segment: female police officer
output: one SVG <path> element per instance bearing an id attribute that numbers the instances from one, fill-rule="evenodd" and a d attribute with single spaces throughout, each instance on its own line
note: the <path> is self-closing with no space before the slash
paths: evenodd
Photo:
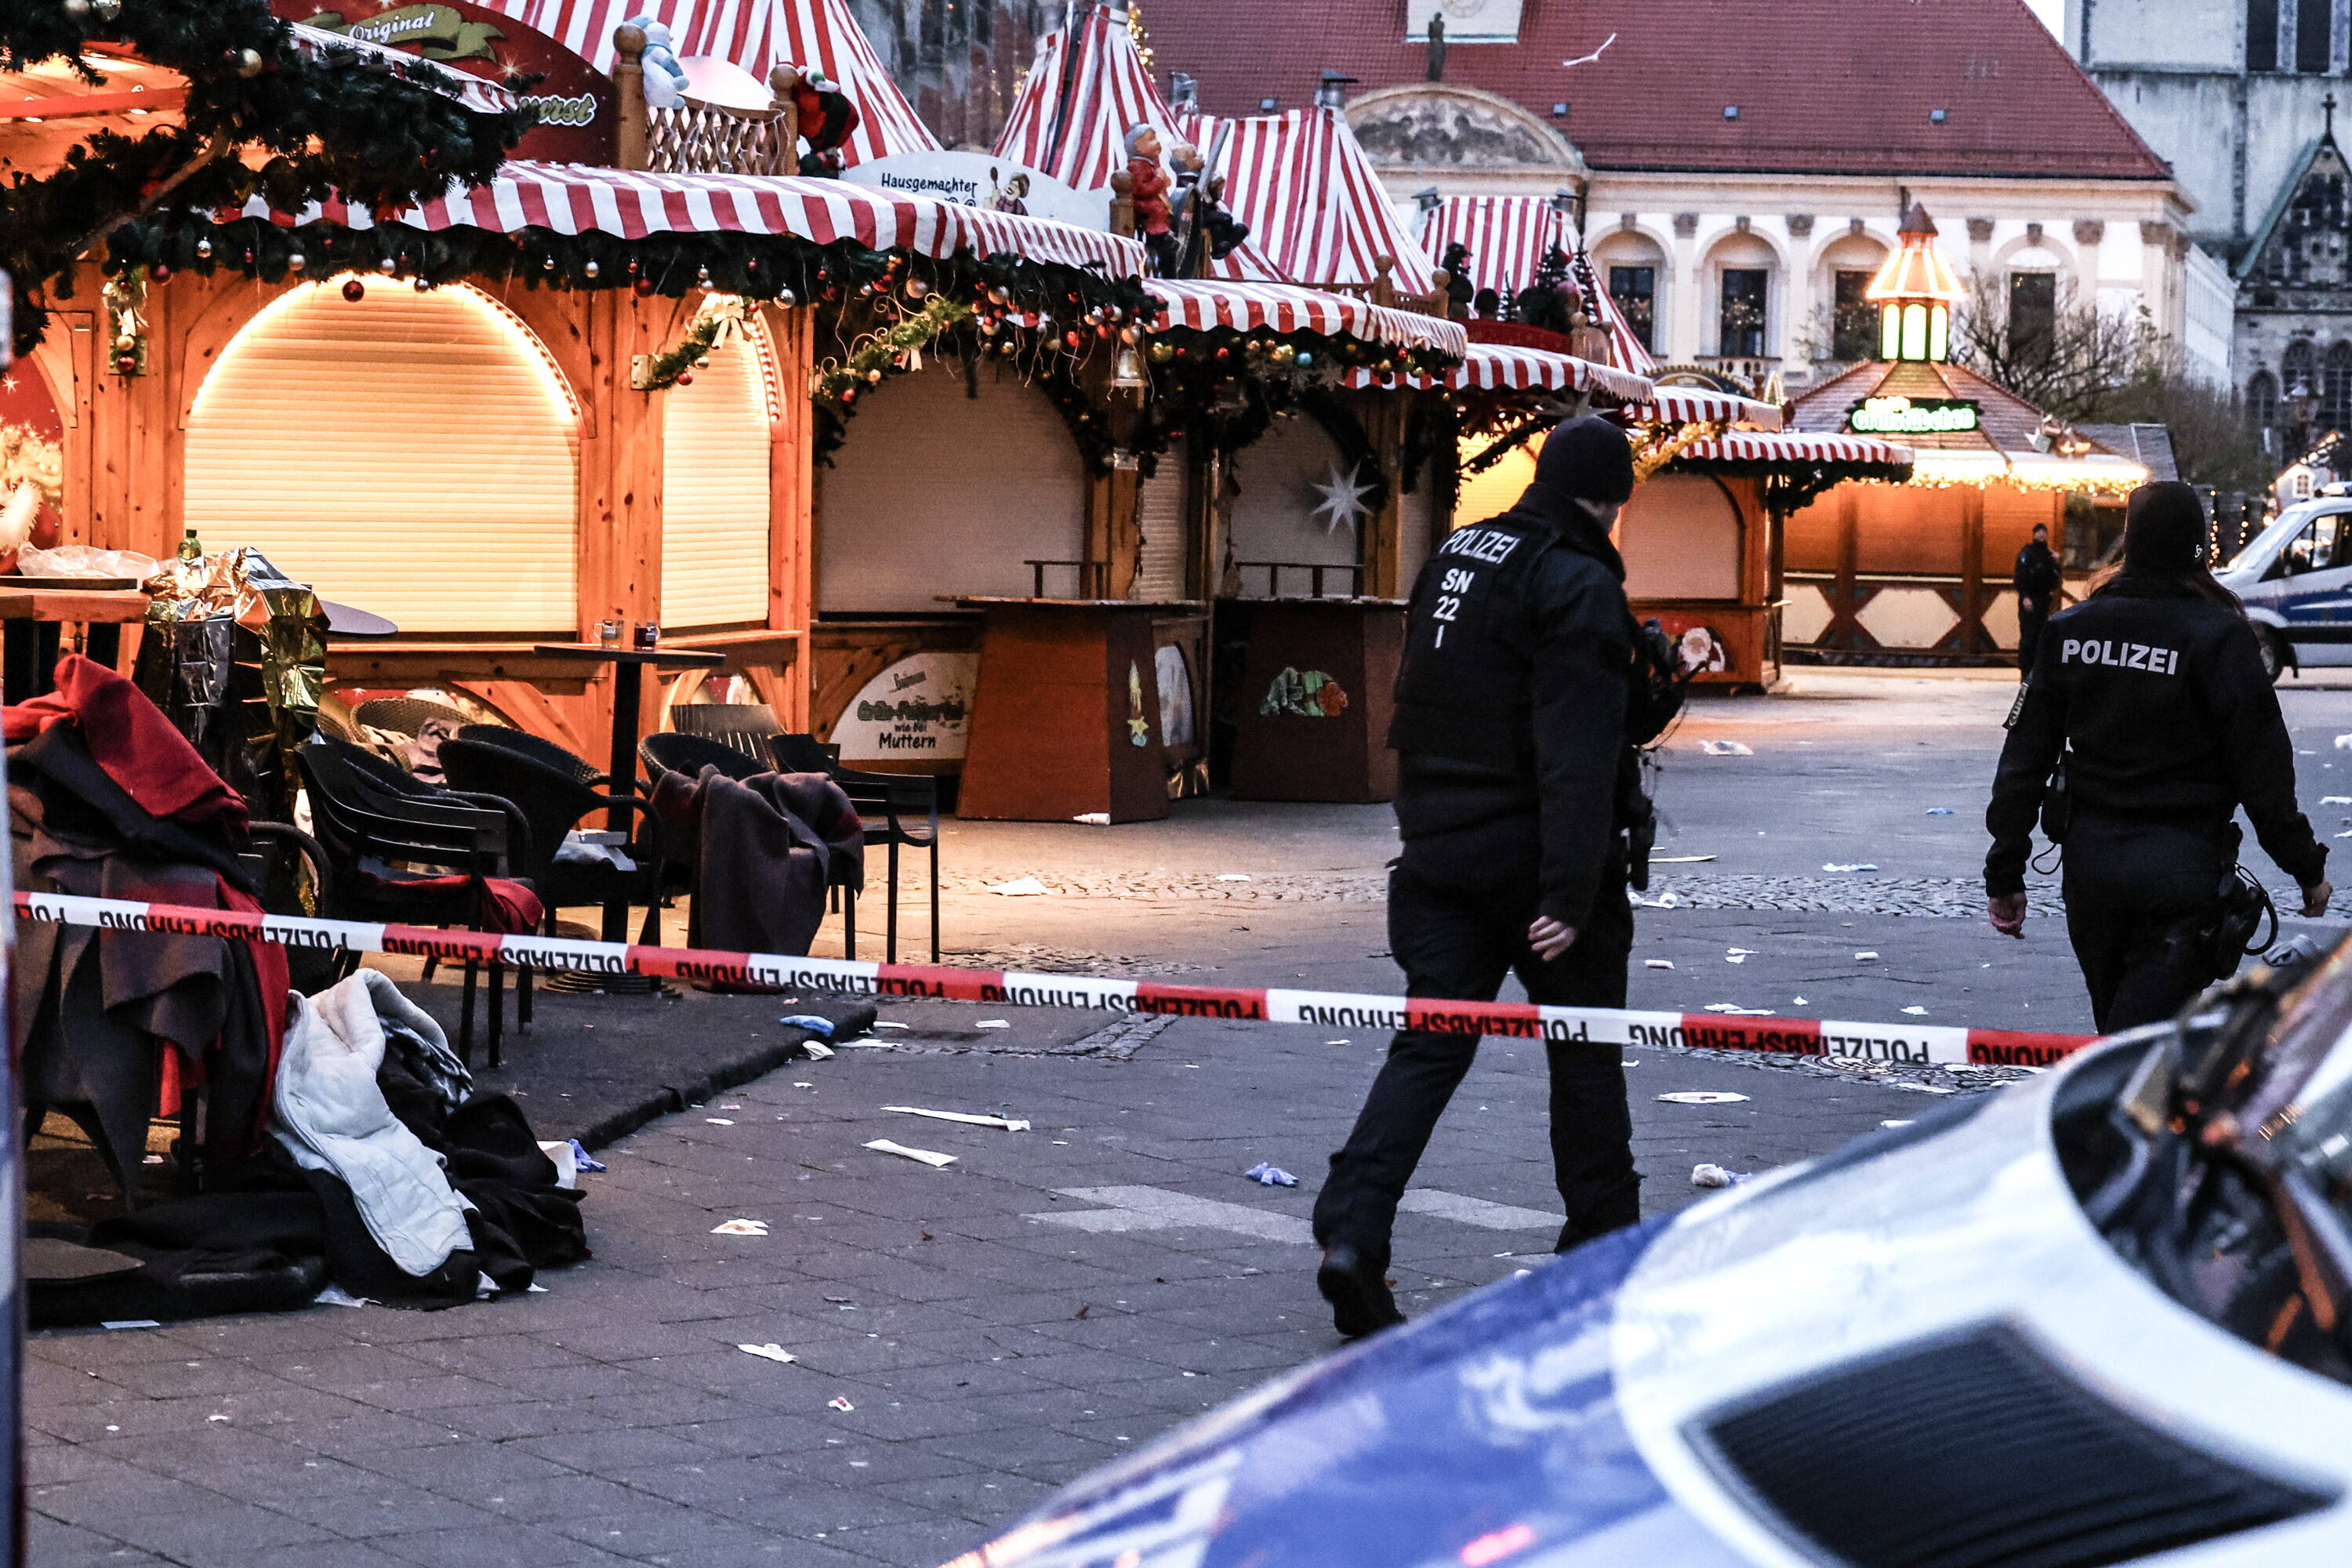
<path id="1" fill-rule="evenodd" d="M 2014 706 L 1986 818 L 1993 841 L 1985 868 L 1990 922 L 2004 934 L 2021 938 L 2027 907 L 2023 876 L 2033 826 L 2050 795 L 2055 808 L 2043 821 L 2063 835 L 2068 930 L 2103 1034 L 2168 1017 L 2214 978 L 2219 965 L 2203 936 L 2215 927 L 2242 837 L 2232 818 L 2242 805 L 2264 851 L 2298 883 L 2306 919 L 2324 915 L 2333 890 L 2325 876 L 2326 853 L 2296 804 L 2293 746 L 2251 630 L 2236 601 L 2204 568 L 2205 519 L 2200 498 L 2187 483 L 2143 485 L 2129 497 L 2122 569 L 2045 626 L 2032 672 Z"/>

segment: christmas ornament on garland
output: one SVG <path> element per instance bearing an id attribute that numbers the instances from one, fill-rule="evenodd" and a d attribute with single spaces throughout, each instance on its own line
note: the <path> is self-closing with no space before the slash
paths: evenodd
<path id="1" fill-rule="evenodd" d="M 715 294 L 706 298 L 679 342 L 661 354 L 640 356 L 632 364 L 631 388 L 648 392 L 692 383 L 692 371 L 704 365 L 711 351 L 749 336 L 750 302 L 738 296 Z"/>
<path id="2" fill-rule="evenodd" d="M 444 194 L 452 178 L 478 184 L 490 178 L 535 118 L 528 108 L 483 111 L 447 92 L 446 68 L 352 48 L 303 49 L 265 0 L 62 0 L 0 7 L 0 59 L 17 70 L 33 62 L 55 62 L 87 89 L 105 90 L 107 59 L 92 45 L 178 74 L 186 83 L 172 122 L 97 120 L 56 154 L 19 168 L 0 200 L 0 261 L 17 282 L 17 351 L 28 353 L 46 325 L 47 291 L 69 292 L 76 258 L 102 247 L 126 225 L 163 211 L 205 212 L 238 207 L 265 190 L 273 206 L 289 212 L 331 195 L 376 213 L 399 211 Z"/>
<path id="3" fill-rule="evenodd" d="M 109 338 L 109 363 L 117 375 L 131 376 L 143 374 L 147 371 L 149 345 L 143 311 L 149 286 L 147 277 L 134 268 L 124 268 L 106 283 L 104 290 Z"/>
<path id="4" fill-rule="evenodd" d="M 938 294 L 930 294 L 919 309 L 907 313 L 895 322 L 861 337 L 843 359 L 828 361 L 818 368 L 812 381 L 812 395 L 820 406 L 853 407 L 861 392 L 895 370 L 919 370 L 922 351 L 944 332 L 974 319 L 973 307 Z"/>

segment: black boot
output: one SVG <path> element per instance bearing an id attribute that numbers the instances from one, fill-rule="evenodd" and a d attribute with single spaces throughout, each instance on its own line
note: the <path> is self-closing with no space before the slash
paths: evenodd
<path id="1" fill-rule="evenodd" d="M 1332 1308 L 1336 1330 L 1345 1339 L 1360 1338 L 1404 1322 L 1384 1279 L 1384 1269 L 1371 1265 L 1353 1246 L 1341 1242 L 1327 1248 L 1318 1276 L 1318 1289 Z"/>

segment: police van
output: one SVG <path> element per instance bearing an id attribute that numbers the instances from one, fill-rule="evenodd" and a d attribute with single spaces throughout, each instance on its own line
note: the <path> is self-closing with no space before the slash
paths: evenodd
<path id="1" fill-rule="evenodd" d="M 2215 574 L 2220 582 L 2240 596 L 2257 634 L 2265 664 L 2273 679 L 2286 669 L 2352 665 L 2352 494 L 2333 484 L 2313 500 L 2290 507 Z"/>

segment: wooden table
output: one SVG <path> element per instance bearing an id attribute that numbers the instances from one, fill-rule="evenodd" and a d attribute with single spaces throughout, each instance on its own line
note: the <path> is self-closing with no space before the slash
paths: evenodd
<path id="1" fill-rule="evenodd" d="M 648 666 L 667 668 L 707 668 L 724 663 L 725 655 L 677 648 L 639 649 L 617 644 L 536 645 L 532 651 L 538 656 L 567 661 L 608 663 L 614 668 L 614 686 L 609 767 L 613 794 L 626 795 L 636 778 L 643 672 Z M 627 941 L 627 903 L 622 901 L 604 905 L 602 935 L 606 942 Z M 607 829 L 629 834 L 635 826 L 627 810 L 616 806 L 608 812 Z"/>
<path id="2" fill-rule="evenodd" d="M 0 625 L 5 625 L 5 700 L 14 704 L 51 689 L 65 623 L 86 625 L 88 657 L 112 668 L 121 661 L 121 626 L 145 622 L 150 597 L 126 579 L 49 579 L 13 577 L 0 581 Z"/>
<path id="3" fill-rule="evenodd" d="M 1401 600 L 1349 598 L 1256 600 L 1246 604 L 1248 652 L 1244 661 L 1230 783 L 1235 799 L 1374 804 L 1393 798 L 1397 760 L 1386 742 L 1405 628 L 1406 605 Z"/>
<path id="4" fill-rule="evenodd" d="M 1114 823 L 1165 818 L 1169 814 L 1156 668 L 1154 617 L 1194 605 L 1114 600 L 1052 600 L 985 597 L 950 601 L 984 613 L 980 667 L 958 805 L 961 816 L 987 819 L 1066 822 L 1082 816 L 1103 813 Z"/>

